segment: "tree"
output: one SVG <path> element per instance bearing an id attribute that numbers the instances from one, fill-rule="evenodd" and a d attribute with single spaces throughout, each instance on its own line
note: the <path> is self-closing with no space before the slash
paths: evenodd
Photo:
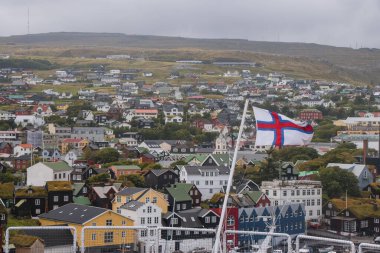
<path id="1" fill-rule="evenodd" d="M 121 181 L 126 185 L 138 187 L 146 187 L 144 177 L 140 175 L 134 174 L 130 174 L 132 175 L 123 175 L 118 178 Z"/>
<path id="2" fill-rule="evenodd" d="M 103 182 L 104 183 L 109 181 L 110 177 L 110 175 L 106 173 L 102 173 L 97 175 L 91 176 L 88 180 L 88 181 L 90 184 Z"/>
<path id="3" fill-rule="evenodd" d="M 358 197 L 360 196 L 360 190 L 358 184 L 358 179 L 353 173 L 346 170 L 341 169 L 338 167 L 333 167 L 331 168 L 321 168 L 319 171 L 319 176 L 322 183 L 322 187 L 325 193 L 331 198 L 338 198 L 342 196 L 346 191 L 349 196 Z"/>
<path id="4" fill-rule="evenodd" d="M 101 149 L 95 153 L 95 155 L 94 159 L 96 163 L 108 163 L 118 161 L 118 160 L 120 156 L 119 152 L 116 149 L 112 148 L 103 148 L 105 149 Z"/>
<path id="5" fill-rule="evenodd" d="M 6 173 L 0 173 L 0 183 L 10 183 L 8 182 L 16 183 L 21 181 L 21 178 L 19 177 L 14 176 L 12 173 L 8 172 Z"/>
<path id="6" fill-rule="evenodd" d="M 315 149 L 307 147 L 285 147 L 283 148 L 278 150 L 274 150 L 272 153 L 273 159 L 281 161 L 290 161 L 295 162 L 298 160 L 309 160 L 314 159 L 319 157 L 318 153 Z"/>

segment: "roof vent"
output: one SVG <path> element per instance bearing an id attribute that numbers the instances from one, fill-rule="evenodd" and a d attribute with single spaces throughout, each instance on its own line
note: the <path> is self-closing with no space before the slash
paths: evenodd
<path id="1" fill-rule="evenodd" d="M 74 213 L 69 213 L 69 215 L 72 215 Z"/>

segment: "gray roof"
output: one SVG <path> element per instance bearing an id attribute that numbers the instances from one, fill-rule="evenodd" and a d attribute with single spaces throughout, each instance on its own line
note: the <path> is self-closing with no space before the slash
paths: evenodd
<path id="1" fill-rule="evenodd" d="M 110 211 L 110 210 L 102 208 L 95 207 L 70 203 L 44 214 L 43 214 L 38 217 L 51 220 L 63 221 L 68 223 L 83 224 L 103 213 Z"/>
<path id="2" fill-rule="evenodd" d="M 92 188 L 95 192 L 100 198 L 107 198 L 106 194 L 112 189 L 116 192 L 118 192 L 118 190 L 113 186 L 94 186 L 96 187 L 92 187 Z"/>
<path id="3" fill-rule="evenodd" d="M 127 196 L 135 194 L 139 192 L 142 192 L 150 189 L 146 188 L 143 188 L 133 187 L 127 187 L 117 193 L 116 195 L 125 195 Z"/>
<path id="4" fill-rule="evenodd" d="M 201 175 L 201 171 L 218 171 L 220 175 L 221 174 L 228 174 L 230 173 L 230 169 L 228 167 L 220 166 L 185 166 L 181 167 L 184 168 L 190 176 L 191 175 Z"/>
<path id="5" fill-rule="evenodd" d="M 131 201 L 121 206 L 120 208 L 130 210 L 135 211 L 140 208 L 140 207 L 144 205 L 144 203 L 138 201 L 132 200 L 134 201 Z"/>
<path id="6" fill-rule="evenodd" d="M 154 175 L 159 176 L 167 172 L 168 171 L 170 170 L 168 169 L 154 169 L 150 170 Z"/>

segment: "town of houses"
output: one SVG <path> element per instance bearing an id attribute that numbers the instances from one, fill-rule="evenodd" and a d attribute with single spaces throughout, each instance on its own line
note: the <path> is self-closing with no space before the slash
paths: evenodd
<path id="1" fill-rule="evenodd" d="M 276 224 L 276 232 L 288 233 L 292 236 L 305 233 L 307 228 L 320 229 L 344 236 L 367 235 L 380 235 L 379 183 L 376 178 L 380 171 L 379 144 L 380 114 L 380 86 L 362 88 L 350 84 L 316 80 L 298 80 L 280 73 L 253 74 L 255 63 L 215 62 L 215 66 L 223 66 L 227 71 L 218 74 L 226 81 L 218 83 L 203 82 L 175 85 L 171 81 L 181 77 L 181 73 L 173 72 L 164 80 L 152 83 L 147 82 L 154 74 L 148 69 L 108 69 L 100 65 L 89 70 L 79 69 L 59 69 L 47 80 L 28 70 L 11 68 L 0 68 L 0 76 L 4 82 L 0 91 L 0 151 L 2 176 L 0 187 L 1 220 L 16 218 L 37 219 L 42 226 L 68 225 L 80 228 L 91 225 L 216 228 L 220 222 L 221 209 L 228 181 L 237 131 L 242 115 L 242 102 L 247 99 L 254 105 L 265 107 L 271 106 L 299 120 L 311 122 L 317 131 L 324 119 L 334 119 L 330 126 L 338 129 L 333 136 L 318 140 L 310 145 L 320 157 L 333 151 L 341 144 L 354 143 L 359 151 L 355 161 L 331 160 L 325 167 L 350 172 L 356 179 L 361 195 L 351 197 L 349 207 L 342 198 L 327 198 L 316 167 L 307 167 L 308 161 L 301 156 L 297 160 L 281 161 L 276 169 L 276 177 L 258 182 L 246 177 L 235 179 L 228 201 L 226 229 L 251 231 L 268 231 L 267 223 L 273 213 L 282 217 Z M 237 156 L 237 166 L 246 170 L 254 170 L 271 158 L 267 146 L 255 146 L 255 122 L 252 114 L 247 117 Z M 184 242 L 202 247 L 212 244 L 213 234 L 180 231 L 168 239 L 168 233 L 161 233 L 162 247 L 171 243 L 180 251 Z M 258 243 L 259 237 L 242 236 L 226 236 L 229 249 L 239 246 Z M 75 92 L 59 92 L 59 87 L 79 81 L 87 82 L 88 86 Z M 146 252 L 154 235 L 143 232 L 138 234 L 142 252 Z M 371 108 L 350 111 L 349 102 L 357 99 L 359 105 L 370 104 Z M 203 64 L 195 61 L 178 61 L 179 65 Z M 34 86 L 49 87 L 39 92 L 31 92 Z M 106 87 L 113 92 L 99 91 L 99 87 Z M 125 59 L 122 54 L 108 59 Z M 374 212 L 364 212 L 366 208 L 371 208 Z"/>

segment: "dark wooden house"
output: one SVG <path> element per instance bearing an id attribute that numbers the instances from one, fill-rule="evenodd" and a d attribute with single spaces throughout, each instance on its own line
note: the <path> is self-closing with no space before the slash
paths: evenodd
<path id="1" fill-rule="evenodd" d="M 179 182 L 179 177 L 177 173 L 173 170 L 167 169 L 155 169 L 148 171 L 144 176 L 145 180 L 145 184 L 149 187 L 155 189 L 162 189 L 178 182 Z"/>
<path id="2" fill-rule="evenodd" d="M 48 198 L 48 205 L 47 207 L 48 211 L 56 209 L 62 206 L 73 202 L 73 189 L 71 183 L 67 181 L 50 181 L 46 183 L 46 187 Z"/>
<path id="3" fill-rule="evenodd" d="M 47 208 L 47 192 L 45 187 L 37 187 L 29 186 L 29 187 L 16 190 L 15 195 L 15 205 L 13 209 L 15 216 L 20 217 L 35 217 L 41 214 L 46 212 Z"/>

